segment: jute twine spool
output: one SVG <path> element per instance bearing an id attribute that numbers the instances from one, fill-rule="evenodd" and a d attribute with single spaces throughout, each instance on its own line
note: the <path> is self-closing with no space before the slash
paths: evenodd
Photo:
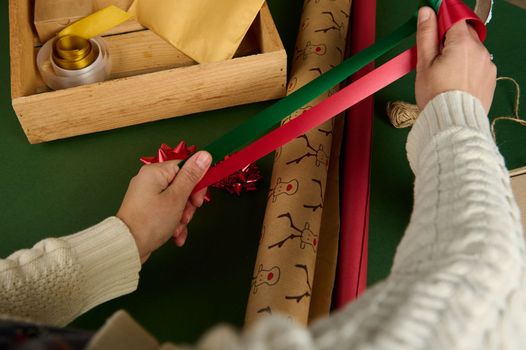
<path id="1" fill-rule="evenodd" d="M 520 124 L 518 125 L 526 126 L 526 121 L 520 118 L 519 114 L 520 96 L 520 87 L 518 83 L 513 78 L 507 77 L 501 77 L 496 80 L 506 80 L 510 81 L 515 85 L 516 91 L 516 96 L 514 112 L 514 116 L 501 116 L 494 118 L 491 124 L 491 131 L 494 139 L 496 139 L 495 126 L 496 122 L 503 120 L 508 120 Z"/>
<path id="2" fill-rule="evenodd" d="M 412 126 L 416 120 L 420 112 L 420 111 L 417 105 L 401 101 L 391 101 L 387 103 L 387 114 L 392 125 L 397 128 L 406 128 Z"/>
<path id="3" fill-rule="evenodd" d="M 414 104 L 401 101 L 392 101 L 387 103 L 387 114 L 392 125 L 397 128 L 406 128 L 412 126 L 418 117 L 420 112 L 419 108 Z M 520 95 L 520 87 L 516 80 L 510 77 L 498 77 L 497 81 L 507 80 L 513 83 L 516 89 L 516 97 L 514 107 L 514 115 L 510 116 L 500 116 L 493 119 L 491 123 L 491 131 L 494 139 L 496 138 L 495 125 L 498 121 L 506 120 L 514 122 L 526 127 L 526 120 L 521 119 L 519 115 Z"/>

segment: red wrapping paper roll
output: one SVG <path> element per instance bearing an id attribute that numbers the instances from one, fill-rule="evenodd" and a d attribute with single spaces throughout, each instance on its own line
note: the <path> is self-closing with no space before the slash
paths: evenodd
<path id="1" fill-rule="evenodd" d="M 335 307 L 340 308 L 357 297 L 366 288 L 367 278 L 367 259 L 369 211 L 370 171 L 372 134 L 374 107 L 374 98 L 371 96 L 349 109 L 346 118 L 345 138 L 344 145 L 343 186 L 342 184 L 340 247 L 338 261 L 338 272 L 336 280 Z M 376 0 L 355 0 L 353 4 L 351 25 L 351 56 L 374 43 L 376 31 Z M 374 70 L 374 63 L 371 63 L 353 76 L 352 82 Z"/>
<path id="2" fill-rule="evenodd" d="M 365 290 L 367 281 L 368 239 L 369 215 L 370 169 L 373 116 L 374 112 L 374 100 L 371 96 L 353 107 L 347 112 L 345 142 L 344 152 L 345 152 L 342 199 L 340 246 L 338 261 L 338 272 L 336 280 L 335 307 L 340 308 L 356 298 Z M 355 54 L 374 43 L 375 34 L 376 0 L 355 0 L 353 4 L 352 21 L 351 54 Z M 439 38 L 443 41 L 448 30 L 459 21 L 466 20 L 477 32 L 482 42 L 486 37 L 486 27 L 479 17 L 460 0 L 443 0 L 438 15 Z M 352 82 L 375 69 L 372 63 L 353 76 Z"/>

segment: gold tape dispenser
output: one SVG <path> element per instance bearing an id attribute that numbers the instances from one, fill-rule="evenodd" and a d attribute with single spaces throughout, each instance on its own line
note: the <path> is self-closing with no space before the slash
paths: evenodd
<path id="1" fill-rule="evenodd" d="M 130 14 L 112 5 L 80 20 L 65 28 L 54 37 L 45 43 L 39 51 L 37 57 L 37 66 L 46 85 L 55 90 L 69 88 L 81 85 L 104 81 L 110 75 L 112 66 L 110 54 L 103 38 L 98 35 L 132 18 Z"/>

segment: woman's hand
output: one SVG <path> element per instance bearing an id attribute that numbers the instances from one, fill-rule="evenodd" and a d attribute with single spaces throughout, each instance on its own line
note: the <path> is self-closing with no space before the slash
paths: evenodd
<path id="1" fill-rule="evenodd" d="M 417 36 L 417 44 L 418 58 L 415 88 L 416 101 L 420 109 L 424 108 L 430 100 L 440 93 L 453 90 L 459 90 L 467 92 L 480 100 L 487 113 L 490 109 L 496 84 L 496 67 L 491 60 L 488 51 L 480 41 L 475 31 L 464 21 L 457 23 L 447 32 L 444 45 L 441 51 L 438 35 L 437 19 L 434 11 L 428 7 L 422 7 L 419 12 Z"/>
<path id="2" fill-rule="evenodd" d="M 211 155 L 203 151 L 197 153 L 187 160 L 181 170 L 178 166 L 179 161 L 171 161 L 143 166 L 138 173 L 131 181 L 128 189 L 117 215 L 129 228 L 136 242 L 142 263 L 146 261 L 152 252 L 164 244 L 174 234 L 177 246 L 183 246 L 188 234 L 187 226 L 198 207 L 202 206 L 207 189 L 204 189 L 192 195 L 193 189 L 202 178 L 211 164 Z"/>

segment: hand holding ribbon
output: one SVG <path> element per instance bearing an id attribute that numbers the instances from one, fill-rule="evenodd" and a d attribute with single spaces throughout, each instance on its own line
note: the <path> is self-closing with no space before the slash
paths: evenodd
<path id="1" fill-rule="evenodd" d="M 192 194 L 192 190 L 210 166 L 211 158 L 207 152 L 196 152 L 181 168 L 177 160 L 168 160 L 158 163 L 143 166 L 135 177 L 131 180 L 123 202 L 116 216 L 122 220 L 128 227 L 136 243 L 141 262 L 145 262 L 153 251 L 162 246 L 173 235 L 178 246 L 182 246 L 185 242 L 188 234 L 188 225 L 197 209 L 203 205 L 205 190 Z"/>
<path id="2" fill-rule="evenodd" d="M 447 91 L 458 90 L 467 92 L 479 99 L 487 112 L 490 108 L 496 83 L 496 67 L 492 62 L 488 51 L 481 42 L 474 29 L 462 21 L 455 23 L 447 33 L 442 48 L 437 35 L 437 17 L 430 8 L 420 8 L 417 36 L 418 62 L 415 86 L 415 94 L 418 107 L 421 111 L 433 97 Z"/>
<path id="3" fill-rule="evenodd" d="M 262 178 L 261 173 L 256 165 L 251 163 L 216 183 L 212 184 L 212 187 L 226 190 L 231 194 L 241 195 L 242 192 L 249 192 L 257 190 L 257 184 Z M 145 165 L 160 163 L 173 160 L 186 161 L 192 154 L 196 152 L 196 145 L 188 146 L 183 140 L 174 148 L 172 148 L 166 144 L 161 145 L 156 156 L 141 157 L 140 160 Z M 211 198 L 208 191 L 204 197 L 206 202 L 210 202 Z"/>

